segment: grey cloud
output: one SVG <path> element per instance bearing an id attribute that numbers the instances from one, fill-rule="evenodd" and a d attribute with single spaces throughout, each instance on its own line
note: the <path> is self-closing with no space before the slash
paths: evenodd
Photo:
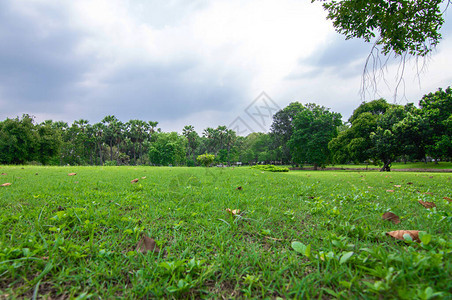
<path id="1" fill-rule="evenodd" d="M 41 111 L 67 97 L 75 82 L 80 78 L 88 66 L 84 58 L 74 55 L 73 49 L 82 35 L 69 29 L 61 22 L 64 18 L 63 12 L 58 12 L 50 10 L 43 15 L 43 20 L 34 20 L 17 12 L 10 6 L 8 1 L 1 1 L 0 6 L 0 86 L 2 97 L 15 102 L 15 106 L 20 106 L 25 109 Z M 39 21 L 43 23 L 53 23 L 54 28 L 46 28 Z"/>
<path id="2" fill-rule="evenodd" d="M 363 71 L 365 61 L 371 50 L 373 44 L 367 43 L 360 39 L 355 39 L 345 40 L 343 35 L 336 34 L 333 38 L 332 43 L 327 47 L 322 49 L 318 49 L 315 53 L 310 56 L 299 61 L 298 68 L 286 77 L 287 80 L 314 78 L 327 73 L 332 74 L 336 74 L 343 78 L 348 78 L 361 75 Z M 446 11 L 444 15 L 445 21 L 441 31 L 444 40 L 451 37 L 452 29 L 452 15 Z M 399 59 L 389 59 L 387 65 L 395 64 L 399 64 Z M 385 63 L 386 57 L 380 55 L 381 63 Z M 355 63 L 358 59 L 362 63 Z M 441 44 L 438 46 L 441 48 Z"/>
<path id="3" fill-rule="evenodd" d="M 287 76 L 286 79 L 291 80 L 295 79 L 314 78 L 326 73 L 334 73 L 342 77 L 348 78 L 359 75 L 362 71 L 362 64 L 353 64 L 357 60 L 364 60 L 369 53 L 370 49 L 370 45 L 360 40 L 344 40 L 343 36 L 335 35 L 332 44 L 331 42 L 327 48 L 319 49 L 310 56 L 300 60 L 296 70 Z"/>
<path id="4" fill-rule="evenodd" d="M 187 61 L 175 65 L 165 66 L 154 65 L 134 66 L 128 66 L 118 70 L 102 82 L 109 85 L 103 94 L 96 94 L 90 103 L 92 113 L 100 114 L 109 111 L 122 119 L 135 118 L 141 118 L 159 121 L 176 120 L 182 116 L 210 110 L 219 111 L 227 111 L 234 107 L 241 97 L 241 89 L 242 83 L 237 82 L 232 78 L 223 78 L 225 82 L 220 85 L 217 78 L 214 74 L 200 74 L 192 70 L 197 66 L 195 61 Z"/>

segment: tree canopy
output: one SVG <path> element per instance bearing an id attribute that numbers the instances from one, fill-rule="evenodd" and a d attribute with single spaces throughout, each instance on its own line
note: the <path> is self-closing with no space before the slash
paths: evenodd
<path id="1" fill-rule="evenodd" d="M 449 0 L 356 0 L 330 1 L 320 0 L 324 2 L 323 6 L 328 12 L 327 18 L 332 20 L 336 31 L 346 36 L 347 39 L 356 38 L 361 38 L 368 42 L 374 41 L 377 46 L 382 46 L 382 53 L 386 55 L 392 52 L 398 55 L 406 53 L 415 56 L 424 56 L 430 53 L 441 40 L 441 35 L 439 31 L 444 23 L 443 12 L 441 5 L 443 3 L 449 4 Z"/>

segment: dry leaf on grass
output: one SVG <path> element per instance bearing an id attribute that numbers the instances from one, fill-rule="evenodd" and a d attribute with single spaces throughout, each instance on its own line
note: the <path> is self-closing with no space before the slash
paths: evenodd
<path id="1" fill-rule="evenodd" d="M 444 200 L 449 200 L 447 201 L 452 202 L 452 199 L 448 197 L 443 197 Z"/>
<path id="2" fill-rule="evenodd" d="M 10 183 L 5 183 L 1 185 L 0 186 L 5 187 L 5 186 L 9 186 L 12 184 Z"/>
<path id="3" fill-rule="evenodd" d="M 426 192 L 422 194 L 429 195 L 433 195 L 433 193 L 431 192 Z"/>
<path id="4" fill-rule="evenodd" d="M 239 186 L 235 189 L 238 190 L 243 190 L 242 186 Z"/>
<path id="5" fill-rule="evenodd" d="M 419 203 L 426 208 L 431 208 L 436 207 L 436 204 L 433 202 L 428 202 L 420 200 L 418 200 Z"/>
<path id="6" fill-rule="evenodd" d="M 142 177 L 140 178 L 142 179 L 146 179 L 146 176 Z"/>
<path id="7" fill-rule="evenodd" d="M 395 191 L 393 190 L 386 190 L 386 192 L 390 192 L 393 193 Z"/>
<path id="8" fill-rule="evenodd" d="M 8 173 L 3 173 L 0 175 L 6 176 L 7 174 Z"/>
<path id="9" fill-rule="evenodd" d="M 399 217 L 395 214 L 391 212 L 386 212 L 382 215 L 382 219 L 390 221 L 394 223 L 395 224 L 399 224 L 401 222 Z"/>
<path id="10" fill-rule="evenodd" d="M 68 176 L 75 176 L 77 174 L 75 173 L 68 173 Z"/>
<path id="11" fill-rule="evenodd" d="M 161 252 L 156 243 L 155 240 L 145 235 L 144 234 L 138 243 L 136 249 L 136 251 L 144 254 L 148 252 L 157 253 L 157 254 Z M 163 254 L 165 254 L 165 251 L 163 251 Z"/>
<path id="12" fill-rule="evenodd" d="M 419 235 L 419 231 L 417 230 L 396 230 L 398 231 L 394 231 L 388 232 L 385 234 L 399 240 L 405 240 L 404 235 L 406 234 L 410 235 L 413 241 L 420 242 Z"/>
<path id="13" fill-rule="evenodd" d="M 139 181 L 139 179 L 135 179 L 131 180 L 131 183 L 135 183 Z"/>
<path id="14" fill-rule="evenodd" d="M 409 185 L 410 185 L 414 184 L 411 182 L 406 183 Z"/>
<path id="15" fill-rule="evenodd" d="M 226 208 L 226 211 L 230 214 L 234 216 L 238 215 L 240 214 L 240 210 L 238 209 L 231 210 L 230 208 Z"/>
<path id="16" fill-rule="evenodd" d="M 399 185 L 394 185 L 394 187 L 395 187 L 399 188 L 403 186 Z"/>

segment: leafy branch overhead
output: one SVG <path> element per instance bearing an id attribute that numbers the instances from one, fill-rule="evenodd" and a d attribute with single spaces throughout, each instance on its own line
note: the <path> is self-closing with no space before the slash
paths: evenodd
<path id="1" fill-rule="evenodd" d="M 346 36 L 346 39 L 357 38 L 363 39 L 367 42 L 375 42 L 375 44 L 382 47 L 382 53 L 386 55 L 392 52 L 398 55 L 407 53 L 414 56 L 424 56 L 430 53 L 440 41 L 442 37 L 439 31 L 444 23 L 443 14 L 444 11 L 441 6 L 444 3 L 449 4 L 449 0 L 372 0 L 368 1 L 354 0 L 347 0 L 343 1 L 322 1 L 324 9 L 328 11 L 327 18 L 332 20 L 336 31 Z"/>

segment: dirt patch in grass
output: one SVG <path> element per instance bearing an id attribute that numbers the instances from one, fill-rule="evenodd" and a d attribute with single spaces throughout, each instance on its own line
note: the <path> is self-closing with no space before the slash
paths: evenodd
<path id="1" fill-rule="evenodd" d="M 241 294 L 241 292 L 235 288 L 235 284 L 229 281 L 223 281 L 219 284 L 218 285 L 216 281 L 208 280 L 210 281 L 205 282 L 205 284 L 209 293 L 210 293 L 216 297 L 223 299 L 229 299 L 240 298 Z"/>

